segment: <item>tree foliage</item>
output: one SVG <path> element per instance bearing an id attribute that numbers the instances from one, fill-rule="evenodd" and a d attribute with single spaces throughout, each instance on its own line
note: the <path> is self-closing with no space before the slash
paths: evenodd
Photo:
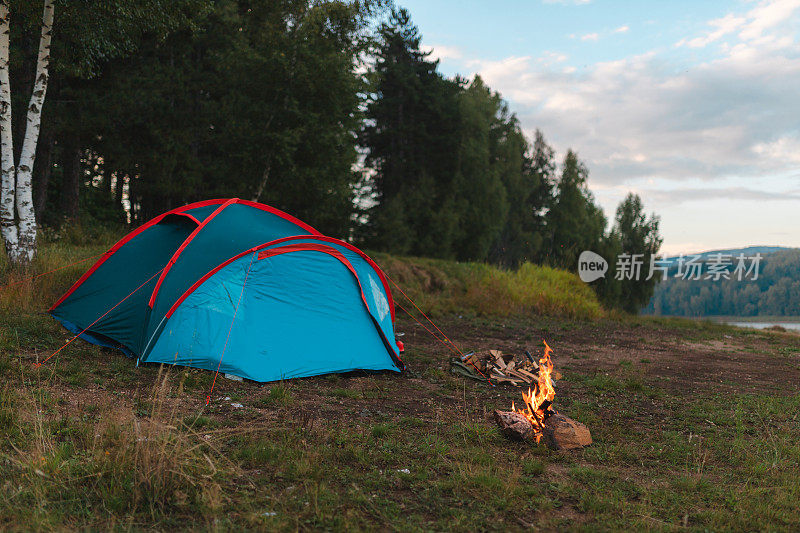
<path id="1" fill-rule="evenodd" d="M 636 313 L 649 302 L 654 290 L 655 284 L 659 281 L 658 274 L 646 279 L 650 273 L 650 266 L 662 243 L 659 233 L 659 218 L 653 214 L 648 218 L 645 214 L 641 197 L 630 192 L 617 209 L 614 226 L 610 238 L 619 254 L 626 254 L 632 257 L 640 255 L 643 266 L 641 277 L 637 279 L 623 279 L 617 280 L 618 289 L 613 292 L 613 303 L 631 313 Z"/>
<path id="2" fill-rule="evenodd" d="M 422 46 L 421 37 L 406 9 L 385 10 L 386 0 L 283 0 L 277 3 L 252 0 L 56 0 L 62 12 L 55 29 L 53 72 L 34 178 L 34 199 L 38 220 L 54 227 L 74 220 L 137 224 L 176 206 L 211 197 L 240 197 L 261 201 L 292 213 L 325 233 L 351 239 L 368 248 L 404 254 L 490 262 L 513 269 L 528 261 L 574 270 L 581 250 L 593 250 L 607 257 L 642 246 L 657 250 L 657 223 L 639 218 L 640 204 L 630 198 L 621 206 L 612 232 L 588 187 L 589 170 L 572 149 L 559 164 L 543 133 L 537 129 L 529 139 L 508 104 L 478 76 L 446 78 Z M 14 83 L 25 85 L 33 57 L 34 10 L 26 3 L 13 4 L 21 20 L 12 57 Z M 592 284 L 607 304 L 633 308 L 650 289 L 624 285 L 607 278 Z M 650 230 L 642 241 L 642 225 Z"/>
<path id="3" fill-rule="evenodd" d="M 644 309 L 646 313 L 662 315 L 689 316 L 764 316 L 768 317 L 783 316 L 800 317 L 800 282 L 797 275 L 800 270 L 800 249 L 786 249 L 764 255 L 759 266 L 758 278 L 754 280 L 752 274 L 739 281 L 738 276 L 729 276 L 730 279 L 682 279 L 674 268 L 670 270 L 668 278 L 657 284 L 652 298 Z M 732 262 L 737 262 L 735 253 Z"/>

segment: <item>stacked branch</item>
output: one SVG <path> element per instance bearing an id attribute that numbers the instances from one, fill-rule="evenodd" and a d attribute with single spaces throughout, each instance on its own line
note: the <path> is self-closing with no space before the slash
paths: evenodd
<path id="1" fill-rule="evenodd" d="M 516 386 L 529 386 L 538 382 L 539 364 L 527 350 L 523 355 L 505 354 L 499 350 L 488 350 L 487 352 L 469 353 L 451 361 L 453 372 L 477 379 L 482 379 L 486 376 L 496 383 L 506 383 Z M 560 380 L 561 374 L 556 372 L 553 377 Z"/>

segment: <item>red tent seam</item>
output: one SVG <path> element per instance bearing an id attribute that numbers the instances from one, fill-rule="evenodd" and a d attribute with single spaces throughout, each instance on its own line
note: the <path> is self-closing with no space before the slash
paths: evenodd
<path id="1" fill-rule="evenodd" d="M 275 240 L 260 246 L 264 247 L 269 245 L 273 245 L 292 240 L 309 239 L 319 240 L 332 243 L 343 246 L 349 250 L 354 252 L 361 256 L 377 273 L 387 295 L 393 325 L 395 322 L 395 308 L 392 293 L 390 289 L 386 275 L 378 265 L 365 253 L 355 246 L 339 239 L 322 235 L 312 237 L 306 236 L 290 236 Z"/>
<path id="2" fill-rule="evenodd" d="M 229 199 L 217 208 L 198 225 L 191 234 L 189 234 L 178 249 L 174 253 L 163 269 L 160 276 L 157 281 L 150 298 L 148 304 L 151 309 L 154 307 L 154 303 L 159 290 L 168 272 L 188 245 L 204 227 L 220 213 L 230 205 L 236 202 L 237 199 Z"/>
<path id="3" fill-rule="evenodd" d="M 231 199 L 210 199 L 193 203 L 176 208 L 157 216 L 130 232 L 116 243 L 88 270 L 50 307 L 49 311 L 53 311 L 57 307 L 73 293 L 106 261 L 123 246 L 147 229 L 157 224 L 167 216 L 173 214 L 187 215 L 200 225 L 200 221 L 195 216 L 183 212 L 211 205 L 219 205 L 231 201 Z M 287 213 L 267 205 L 234 198 L 234 202 L 256 208 L 268 212 L 293 223 L 315 235 L 321 235 L 321 233 L 306 223 Z"/>
<path id="4" fill-rule="evenodd" d="M 49 311 L 53 311 L 81 285 L 110 257 L 123 246 L 135 237 L 147 229 L 159 223 L 167 215 L 180 213 L 185 210 L 202 207 L 218 201 L 215 200 L 208 200 L 199 202 L 176 208 L 157 216 L 126 235 L 116 243 L 88 270 L 71 286 L 69 290 L 50 307 Z"/>
<path id="5" fill-rule="evenodd" d="M 383 283 L 386 292 L 393 323 L 395 318 L 393 298 L 384 274 L 374 261 L 356 247 L 350 244 L 331 237 L 321 236 L 293 236 L 274 240 L 254 247 L 239 253 L 228 259 L 211 270 L 191 285 L 176 301 L 167 312 L 165 316 L 168 318 L 173 314 L 186 298 L 207 280 L 223 268 L 238 259 L 245 256 L 250 253 L 290 240 L 305 239 L 326 241 L 345 246 L 348 249 L 357 253 L 368 262 L 368 263 L 376 272 Z"/>
<path id="6" fill-rule="evenodd" d="M 330 246 L 312 243 L 300 243 L 296 244 L 260 251 L 256 259 L 260 260 L 288 253 L 303 251 L 315 251 L 325 253 L 332 256 L 340 261 L 353 275 L 359 287 L 362 300 L 369 314 L 371 315 L 371 311 L 367 301 L 358 275 L 351 263 L 345 258 L 343 254 Z"/>

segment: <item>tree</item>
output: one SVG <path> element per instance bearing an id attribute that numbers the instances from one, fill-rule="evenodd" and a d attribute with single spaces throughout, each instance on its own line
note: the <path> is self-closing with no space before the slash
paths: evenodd
<path id="1" fill-rule="evenodd" d="M 36 251 L 36 217 L 42 218 L 43 213 L 35 213 L 34 206 L 45 209 L 52 161 L 75 162 L 72 182 L 80 184 L 82 175 L 80 166 L 83 154 L 80 142 L 73 142 L 74 149 L 64 153 L 62 140 L 80 141 L 83 137 L 74 125 L 82 123 L 74 118 L 74 110 L 80 108 L 76 101 L 59 103 L 59 95 L 68 94 L 70 86 L 98 75 L 109 61 L 132 54 L 145 35 L 161 38 L 187 20 L 188 14 L 200 13 L 209 0 L 176 0 L 172 2 L 157 0 L 86 0 L 78 2 L 45 0 L 41 2 L 1 2 L 0 34 L 0 119 L 2 134 L 1 152 L 3 173 L 0 207 L 3 237 L 9 257 L 14 264 L 25 264 L 31 261 Z M 55 96 L 57 112 L 45 112 L 45 94 L 49 106 Z M 12 116 L 26 115 L 26 122 L 12 121 Z M 30 91 L 29 101 L 19 96 Z M 68 135 L 58 131 L 65 124 Z M 63 202 L 72 210 L 75 202 Z M 32 191 L 34 181 L 41 190 Z M 59 15 L 54 17 L 57 4 Z"/>
<path id="2" fill-rule="evenodd" d="M 554 151 L 545 141 L 543 133 L 537 129 L 535 133 L 533 147 L 530 147 L 520 128 L 516 117 L 504 109 L 502 114 L 505 118 L 496 129 L 498 140 L 497 145 L 499 154 L 497 160 L 501 167 L 501 176 L 503 180 L 509 209 L 504 226 L 492 249 L 490 260 L 494 263 L 511 268 L 516 267 L 523 262 L 541 262 L 543 258 L 543 250 L 545 226 L 545 214 L 552 204 L 552 197 L 556 167 Z"/>
<path id="3" fill-rule="evenodd" d="M 428 60 L 429 54 L 420 49 L 421 38 L 407 11 L 401 8 L 392 12 L 387 22 L 381 25 L 373 77 L 373 89 L 367 101 L 366 119 L 359 140 L 367 153 L 364 160 L 370 193 L 365 211 L 367 221 L 360 229 L 360 239 L 369 247 L 419 255 L 452 257 L 458 222 L 458 212 L 453 198 L 455 169 L 459 143 L 458 133 L 460 80 L 447 80 L 437 72 L 437 62 Z"/>
<path id="4" fill-rule="evenodd" d="M 45 125 L 54 140 L 53 160 L 58 162 L 49 185 L 42 219 L 56 226 L 79 211 L 91 220 L 118 221 L 125 214 L 136 224 L 178 205 L 215 196 L 236 196 L 265 202 L 295 214 L 329 235 L 348 236 L 352 223 L 354 185 L 359 176 L 353 170 L 357 155 L 353 133 L 360 125 L 363 79 L 355 64 L 370 34 L 366 29 L 379 5 L 374 2 L 314 1 L 259 2 L 246 0 L 218 0 L 210 8 L 204 0 L 161 1 L 157 0 L 89 0 L 69 4 L 70 10 L 96 1 L 98 14 L 105 14 L 105 4 L 113 4 L 125 20 L 112 19 L 98 27 L 100 46 L 115 41 L 105 27 L 117 24 L 125 48 L 109 50 L 106 59 L 61 50 L 69 60 L 53 63 L 58 74 Z M 140 32 L 128 16 L 140 12 L 153 30 Z M 55 45 L 75 37 L 77 23 L 68 26 Z M 141 9 L 149 3 L 158 18 Z"/>
<path id="5" fill-rule="evenodd" d="M 643 266 L 641 279 L 627 279 L 619 280 L 619 302 L 621 307 L 628 312 L 637 313 L 648 303 L 653 293 L 655 285 L 659 280 L 655 274 L 650 280 L 646 279 L 652 257 L 657 254 L 662 242 L 659 232 L 659 219 L 656 215 L 646 216 L 641 199 L 637 194 L 629 193 L 617 208 L 614 227 L 611 232 L 612 237 L 619 243 L 619 250 L 623 253 L 631 255 L 637 254 L 642 256 Z"/>
<path id="6" fill-rule="evenodd" d="M 516 153 L 508 153 L 515 149 L 509 145 L 513 142 L 519 143 L 520 139 L 509 140 L 505 135 L 509 127 L 506 109 L 499 95 L 491 91 L 478 75 L 459 96 L 459 144 L 454 186 L 451 190 L 458 207 L 459 233 L 454 245 L 457 258 L 461 260 L 485 260 L 492 245 L 496 240 L 507 218 L 508 208 L 504 180 L 518 179 L 523 167 L 524 146 L 516 146 Z"/>
<path id="7" fill-rule="evenodd" d="M 17 165 L 15 159 L 12 124 L 12 96 L 10 80 L 10 12 L 7 0 L 0 0 L 0 153 L 2 172 L 0 191 L 0 224 L 7 254 L 14 265 L 26 265 L 33 259 L 36 249 L 36 233 L 37 229 L 33 203 L 32 178 L 41 121 L 41 114 L 48 85 L 51 40 L 54 15 L 53 0 L 45 0 L 44 4 L 33 88 L 27 110 L 27 120 L 24 130 L 24 136 Z"/>
<path id="8" fill-rule="evenodd" d="M 587 184 L 588 170 L 580 160 L 575 152 L 570 149 L 565 156 L 559 181 L 556 186 L 555 200 L 546 218 L 550 244 L 546 262 L 558 267 L 572 269 L 576 267 L 579 254 L 585 250 L 598 250 L 603 243 L 606 223 L 605 217 L 600 207 L 596 205 Z"/>

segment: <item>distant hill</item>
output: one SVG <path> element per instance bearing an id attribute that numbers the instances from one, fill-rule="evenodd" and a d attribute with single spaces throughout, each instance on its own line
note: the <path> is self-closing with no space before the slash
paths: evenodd
<path id="1" fill-rule="evenodd" d="M 762 256 L 784 250 L 790 250 L 793 248 L 780 246 L 760 246 L 751 246 L 743 248 L 714 250 L 701 252 L 694 254 L 685 254 L 684 258 L 693 255 L 698 255 L 704 258 L 718 254 L 725 254 L 733 256 L 737 256 L 742 253 L 746 256 L 751 256 L 760 253 Z M 672 256 L 664 259 L 665 262 L 675 263 L 680 256 Z"/>
<path id="2" fill-rule="evenodd" d="M 669 277 L 657 284 L 651 301 L 642 312 L 646 314 L 685 316 L 800 316 L 800 249 L 776 246 L 753 246 L 745 248 L 707 251 L 700 254 L 707 263 L 710 256 L 720 253 L 731 256 L 735 266 L 737 256 L 742 253 L 749 258 L 760 252 L 762 256 L 757 280 L 747 279 L 740 281 L 736 279 L 706 279 L 705 269 L 702 279 L 694 280 L 677 277 L 677 257 L 667 258 L 673 263 L 668 270 Z"/>

